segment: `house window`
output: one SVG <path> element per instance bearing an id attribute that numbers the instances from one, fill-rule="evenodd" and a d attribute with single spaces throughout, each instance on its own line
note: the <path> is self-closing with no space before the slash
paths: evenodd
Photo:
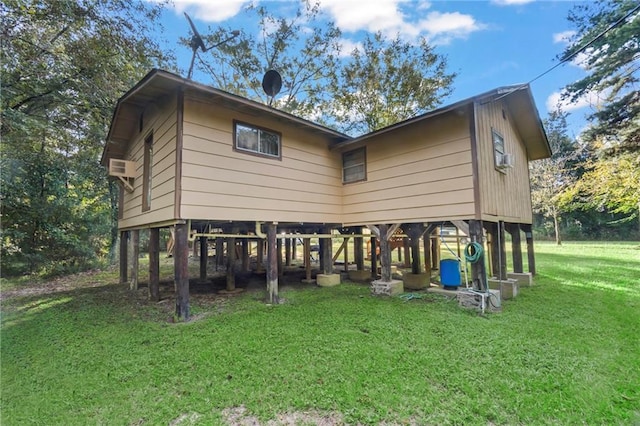
<path id="1" fill-rule="evenodd" d="M 505 147 L 504 140 L 503 136 L 493 129 L 492 130 L 492 135 L 494 152 L 495 164 L 496 167 L 502 167 L 503 158 L 505 153 Z"/>
<path id="2" fill-rule="evenodd" d="M 245 123 L 234 122 L 234 138 L 235 142 L 234 149 L 255 154 L 262 156 L 281 158 L 281 137 L 280 133 L 250 125 Z"/>
<path id="3" fill-rule="evenodd" d="M 343 161 L 343 183 L 348 183 L 366 180 L 366 153 L 365 147 L 364 147 L 343 153 L 342 157 Z"/>
<path id="4" fill-rule="evenodd" d="M 153 132 L 145 138 L 144 146 L 143 183 L 143 199 L 142 210 L 146 211 L 150 210 L 151 206 L 152 178 L 153 145 Z"/>

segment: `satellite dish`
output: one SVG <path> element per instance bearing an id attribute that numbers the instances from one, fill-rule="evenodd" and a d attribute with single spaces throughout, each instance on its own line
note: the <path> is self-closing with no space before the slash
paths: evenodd
<path id="1" fill-rule="evenodd" d="M 190 45 L 193 52 L 191 62 L 189 69 L 187 78 L 190 79 L 192 74 L 193 67 L 198 48 L 204 53 L 211 49 L 220 45 L 236 37 L 240 34 L 240 31 L 235 30 L 231 32 L 231 36 L 224 40 L 223 40 L 216 44 L 209 47 L 205 47 L 204 42 L 202 38 L 190 17 L 185 11 L 184 14 L 189 23 L 193 33 L 193 35 L 190 41 Z"/>
<path id="2" fill-rule="evenodd" d="M 281 89 L 282 85 L 282 79 L 280 75 L 277 71 L 273 70 L 268 70 L 265 74 L 262 81 L 262 86 L 265 93 L 269 96 L 273 97 L 278 94 Z"/>

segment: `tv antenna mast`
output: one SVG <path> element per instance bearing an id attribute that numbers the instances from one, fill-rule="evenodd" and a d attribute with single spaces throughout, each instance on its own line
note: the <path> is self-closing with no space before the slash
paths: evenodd
<path id="1" fill-rule="evenodd" d="M 192 30 L 193 34 L 190 41 L 190 45 L 192 49 L 192 56 L 188 73 L 187 78 L 191 79 L 195 58 L 197 54 L 197 50 L 201 49 L 204 54 L 211 49 L 219 46 L 227 42 L 236 37 L 241 33 L 237 30 L 231 31 L 231 36 L 209 47 L 206 47 L 203 40 L 201 36 L 188 14 L 185 11 L 184 14 L 188 21 Z"/>

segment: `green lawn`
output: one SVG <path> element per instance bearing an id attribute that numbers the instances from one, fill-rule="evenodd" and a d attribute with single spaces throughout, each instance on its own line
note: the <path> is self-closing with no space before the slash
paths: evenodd
<path id="1" fill-rule="evenodd" d="M 281 291 L 285 304 L 266 306 L 261 292 L 252 292 L 226 299 L 198 293 L 191 298 L 195 319 L 189 323 L 171 324 L 171 303 L 147 303 L 142 295 L 116 286 L 117 272 L 89 274 L 52 286 L 59 289 L 11 297 L 9 283 L 3 283 L 1 346 L 1 425 L 79 425 L 244 424 L 266 424 L 270 420 L 300 424 L 406 424 L 640 424 L 640 243 L 567 243 L 560 247 L 538 242 L 536 286 L 522 289 L 517 299 L 503 302 L 503 312 L 484 316 L 459 308 L 454 301 L 430 295 L 409 301 L 370 296 L 367 285 L 348 283 L 332 288 L 301 288 Z"/>

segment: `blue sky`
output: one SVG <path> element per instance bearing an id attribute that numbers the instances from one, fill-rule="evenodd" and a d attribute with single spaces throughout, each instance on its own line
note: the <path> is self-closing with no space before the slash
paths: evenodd
<path id="1" fill-rule="evenodd" d="M 579 2 L 569 1 L 494 0 L 477 1 L 321 0 L 323 11 L 343 32 L 344 51 L 357 44 L 365 32 L 381 31 L 392 36 L 398 34 L 409 42 L 420 36 L 427 37 L 435 47 L 435 51 L 448 58 L 448 70 L 457 72 L 453 94 L 443 102 L 447 104 L 502 86 L 529 82 L 558 63 L 556 57 L 564 50 L 571 28 L 566 15 Z M 165 31 L 163 35 L 168 47 L 174 50 L 178 58 L 178 64 L 186 74 L 191 56 L 190 48 L 178 44 L 179 37 L 188 37 L 191 32 L 182 12 L 187 11 L 203 35 L 219 26 L 232 29 L 242 29 L 247 32 L 257 31 L 257 25 L 244 17 L 242 10 L 250 2 L 241 0 L 174 0 L 174 3 L 164 15 Z M 563 87 L 585 75 L 578 58 L 573 62 L 562 65 L 531 83 L 532 90 L 541 118 L 545 118 L 549 110 L 554 108 Z M 564 104 L 563 109 L 571 114 L 569 120 L 571 136 L 577 136 L 586 125 L 585 114 L 593 112 L 595 98 L 582 100 L 575 104 Z M 267 7 L 280 10 L 291 10 L 292 0 L 263 2 Z M 194 79 L 208 84 L 207 76 L 194 74 Z"/>

